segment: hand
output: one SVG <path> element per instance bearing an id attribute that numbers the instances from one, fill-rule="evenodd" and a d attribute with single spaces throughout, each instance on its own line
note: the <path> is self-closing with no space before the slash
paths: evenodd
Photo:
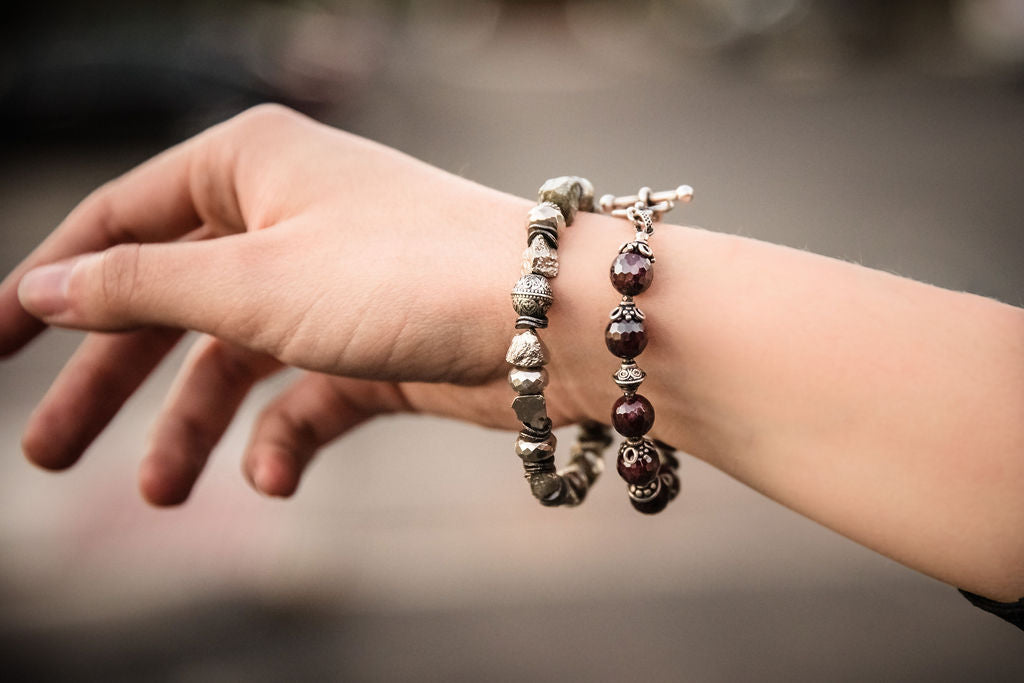
<path id="1" fill-rule="evenodd" d="M 12 354 L 48 324 L 119 334 L 90 333 L 31 416 L 22 441 L 27 458 L 45 468 L 70 467 L 187 329 L 206 333 L 189 355 L 156 423 L 140 473 L 141 492 L 155 505 L 184 502 L 211 452 L 252 384 L 287 365 L 310 370 L 260 413 L 242 464 L 250 483 L 265 494 L 286 496 L 295 491 L 302 471 L 318 448 L 374 414 L 409 410 L 473 420 L 484 425 L 514 427 L 503 359 L 514 315 L 507 301 L 524 235 L 518 228 L 529 204 L 442 172 L 385 147 L 314 122 L 278 106 L 260 106 L 185 142 L 92 193 L 0 286 L 0 354 Z M 559 423 L 570 419 L 567 402 L 562 403 L 553 416 Z"/>

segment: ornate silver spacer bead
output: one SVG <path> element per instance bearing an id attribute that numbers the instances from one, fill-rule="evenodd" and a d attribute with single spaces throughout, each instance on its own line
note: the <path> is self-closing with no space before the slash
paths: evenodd
<path id="1" fill-rule="evenodd" d="M 620 389 L 628 394 L 635 392 L 645 379 L 646 373 L 632 360 L 622 361 L 620 368 L 612 375 L 613 380 Z"/>
<path id="2" fill-rule="evenodd" d="M 661 490 L 662 483 L 660 477 L 655 477 L 651 483 L 644 486 L 628 485 L 628 494 L 630 498 L 638 502 L 647 502 L 655 498 Z"/>
<path id="3" fill-rule="evenodd" d="M 622 302 L 609 313 L 609 318 L 613 321 L 618 322 L 623 320 L 632 322 L 635 321 L 644 321 L 645 315 L 642 310 L 637 307 L 630 297 L 623 297 Z"/>
<path id="4" fill-rule="evenodd" d="M 553 302 L 552 290 L 546 277 L 532 273 L 523 276 L 518 280 L 511 292 L 512 301 L 514 308 L 519 315 L 535 317 L 543 317 Z"/>

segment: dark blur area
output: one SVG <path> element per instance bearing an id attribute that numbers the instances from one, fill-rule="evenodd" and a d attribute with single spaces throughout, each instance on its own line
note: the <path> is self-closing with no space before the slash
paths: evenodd
<path id="1" fill-rule="evenodd" d="M 647 2 L 339 2 L 19 3 L 5 9 L 0 28 L 0 266 L 10 270 L 88 191 L 181 139 L 259 102 L 277 101 L 487 185 L 528 197 L 546 177 L 570 172 L 591 177 L 599 193 L 692 184 L 697 199 L 671 219 L 802 248 L 1024 306 L 1024 0 L 877 1 L 805 0 L 654 0 Z M 134 470 L 149 423 L 183 354 L 179 349 L 72 471 L 58 476 L 35 471 L 20 456 L 20 426 L 80 338 L 55 331 L 0 368 L 0 664 L 9 680 L 125 681 L 423 680 L 768 681 L 1018 681 L 1024 674 L 1024 646 L 1018 630 L 972 607 L 953 590 L 872 553 L 769 501 L 695 460 L 682 464 L 682 500 L 657 520 L 630 512 L 614 482 L 600 482 L 580 510 L 546 510 L 534 505 L 508 455 L 509 435 L 427 418 L 381 418 L 326 449 L 293 502 L 266 501 L 247 490 L 237 471 L 248 420 L 283 380 L 268 381 L 247 403 L 186 507 L 173 511 L 150 510 L 135 493 Z"/>
<path id="2" fill-rule="evenodd" d="M 1021 4 L 1012 0 L 918 0 L 850 2 L 839 0 L 686 0 L 625 3 L 603 2 L 254 2 L 192 2 L 169 3 L 108 2 L 98 3 L 52 2 L 13 5 L 0 30 L 3 70 L 0 74 L 0 110 L 5 140 L 15 143 L 120 139 L 173 140 L 254 104 L 272 99 L 316 116 L 343 119 L 359 107 L 360 95 L 377 89 L 411 58 L 419 68 L 443 70 L 454 63 L 469 69 L 497 40 L 520 41 L 526 50 L 535 39 L 562 42 L 581 68 L 570 90 L 608 86 L 625 75 L 679 82 L 683 72 L 697 70 L 706 78 L 791 82 L 826 82 L 899 70 L 921 78 L 996 80 L 1009 88 L 1020 87 L 1024 71 Z M 603 40 L 632 45 L 632 59 L 620 62 L 621 45 L 607 53 Z M 655 64 L 646 59 L 649 49 L 659 53 Z"/>

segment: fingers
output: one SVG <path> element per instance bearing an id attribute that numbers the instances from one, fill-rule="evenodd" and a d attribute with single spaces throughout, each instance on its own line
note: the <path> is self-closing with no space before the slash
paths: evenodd
<path id="1" fill-rule="evenodd" d="M 302 474 L 320 447 L 376 414 L 408 410 L 408 405 L 395 385 L 333 376 L 316 373 L 307 373 L 263 410 L 254 427 L 252 437 L 243 460 L 243 473 L 256 489 L 267 495 L 286 497 L 292 495 L 297 488 Z"/>
<path id="2" fill-rule="evenodd" d="M 247 341 L 245 332 L 225 326 L 225 319 L 236 318 L 251 321 L 249 332 L 255 332 L 258 326 L 250 307 L 259 307 L 267 290 L 275 266 L 265 247 L 271 243 L 285 246 L 276 232 L 266 231 L 262 233 L 237 235 L 213 240 L 150 245 L 128 244 L 35 269 L 22 278 L 17 294 L 26 310 L 52 325 L 95 330 L 124 330 L 146 325 L 159 325 L 209 332 L 221 332 L 232 341 Z"/>
<path id="3" fill-rule="evenodd" d="M 71 466 L 105 427 L 132 394 L 181 337 L 181 331 L 163 328 L 152 328 L 128 334 L 92 334 L 88 336 L 60 373 L 29 419 L 22 440 L 23 451 L 29 460 L 46 469 L 62 469 Z"/>
<path id="4" fill-rule="evenodd" d="M 305 129 L 306 118 L 277 105 L 259 105 L 167 151 L 99 189 L 83 200 L 51 235 L 0 284 L 0 357 L 14 353 L 45 327 L 22 309 L 17 296 L 18 284 L 31 269 L 86 253 L 99 252 L 119 244 L 173 241 L 201 224 L 212 226 L 219 235 L 244 231 L 247 221 L 241 202 L 247 185 L 255 184 L 261 202 L 250 227 L 266 227 L 279 217 L 282 192 L 266 192 L 263 184 L 272 187 L 278 181 L 265 159 L 276 157 L 274 147 L 284 138 L 282 131 Z M 239 159 L 244 149 L 251 151 L 246 159 Z"/>
<path id="5" fill-rule="evenodd" d="M 197 227 L 201 222 L 192 193 L 192 175 L 196 169 L 196 160 L 204 155 L 205 138 L 201 136 L 169 150 L 94 192 L 76 207 L 53 233 L 0 284 L 0 356 L 15 352 L 40 331 L 44 325 L 23 311 L 16 297 L 17 282 L 32 268 L 83 253 L 99 251 L 120 242 L 152 242 L 174 239 Z"/>
<path id="6" fill-rule="evenodd" d="M 155 505 L 173 505 L 183 502 L 188 496 L 211 452 L 226 430 L 235 413 L 254 383 L 280 368 L 281 364 L 271 357 L 205 336 L 197 342 L 190 353 L 151 433 L 147 454 L 140 466 L 140 488 L 145 498 Z"/>

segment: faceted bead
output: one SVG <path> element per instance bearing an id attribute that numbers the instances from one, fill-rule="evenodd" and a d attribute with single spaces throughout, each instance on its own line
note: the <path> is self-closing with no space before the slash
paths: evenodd
<path id="1" fill-rule="evenodd" d="M 621 358 L 628 359 L 634 358 L 640 354 L 646 346 L 648 342 L 643 320 L 612 320 L 606 328 L 605 335 L 606 346 L 613 354 Z"/>
<path id="2" fill-rule="evenodd" d="M 657 479 L 660 463 L 657 453 L 651 445 L 645 441 L 636 442 L 624 441 L 619 450 L 617 461 L 617 470 L 621 477 L 629 484 L 636 486 L 645 486 L 653 482 Z"/>
<path id="3" fill-rule="evenodd" d="M 633 507 L 638 511 L 644 514 L 655 514 L 663 511 L 671 499 L 671 493 L 667 486 L 660 486 L 658 492 L 653 498 L 643 501 L 630 497 L 630 501 Z"/>
<path id="4" fill-rule="evenodd" d="M 549 228 L 557 236 L 560 231 L 564 230 L 566 224 L 563 212 L 556 203 L 546 201 L 535 206 L 530 209 L 527 216 L 527 227 L 538 226 Z"/>
<path id="5" fill-rule="evenodd" d="M 515 443 L 515 453 L 526 462 L 539 462 L 554 457 L 557 440 L 553 434 L 550 434 L 541 441 L 537 441 L 521 432 Z"/>
<path id="6" fill-rule="evenodd" d="M 653 264 L 650 258 L 638 253 L 626 252 L 618 255 L 613 262 L 610 271 L 611 281 L 615 289 L 624 295 L 632 296 L 642 293 L 651 285 L 653 278 Z"/>
<path id="7" fill-rule="evenodd" d="M 636 438 L 642 436 L 648 432 L 654 424 L 655 414 L 654 409 L 650 401 L 638 393 L 631 396 L 622 396 L 614 403 L 612 413 L 612 424 L 616 431 L 623 436 Z"/>
<path id="8" fill-rule="evenodd" d="M 542 393 L 548 382 L 548 373 L 543 367 L 531 369 L 513 367 L 509 372 L 508 378 L 510 386 L 520 395 L 535 394 Z"/>

